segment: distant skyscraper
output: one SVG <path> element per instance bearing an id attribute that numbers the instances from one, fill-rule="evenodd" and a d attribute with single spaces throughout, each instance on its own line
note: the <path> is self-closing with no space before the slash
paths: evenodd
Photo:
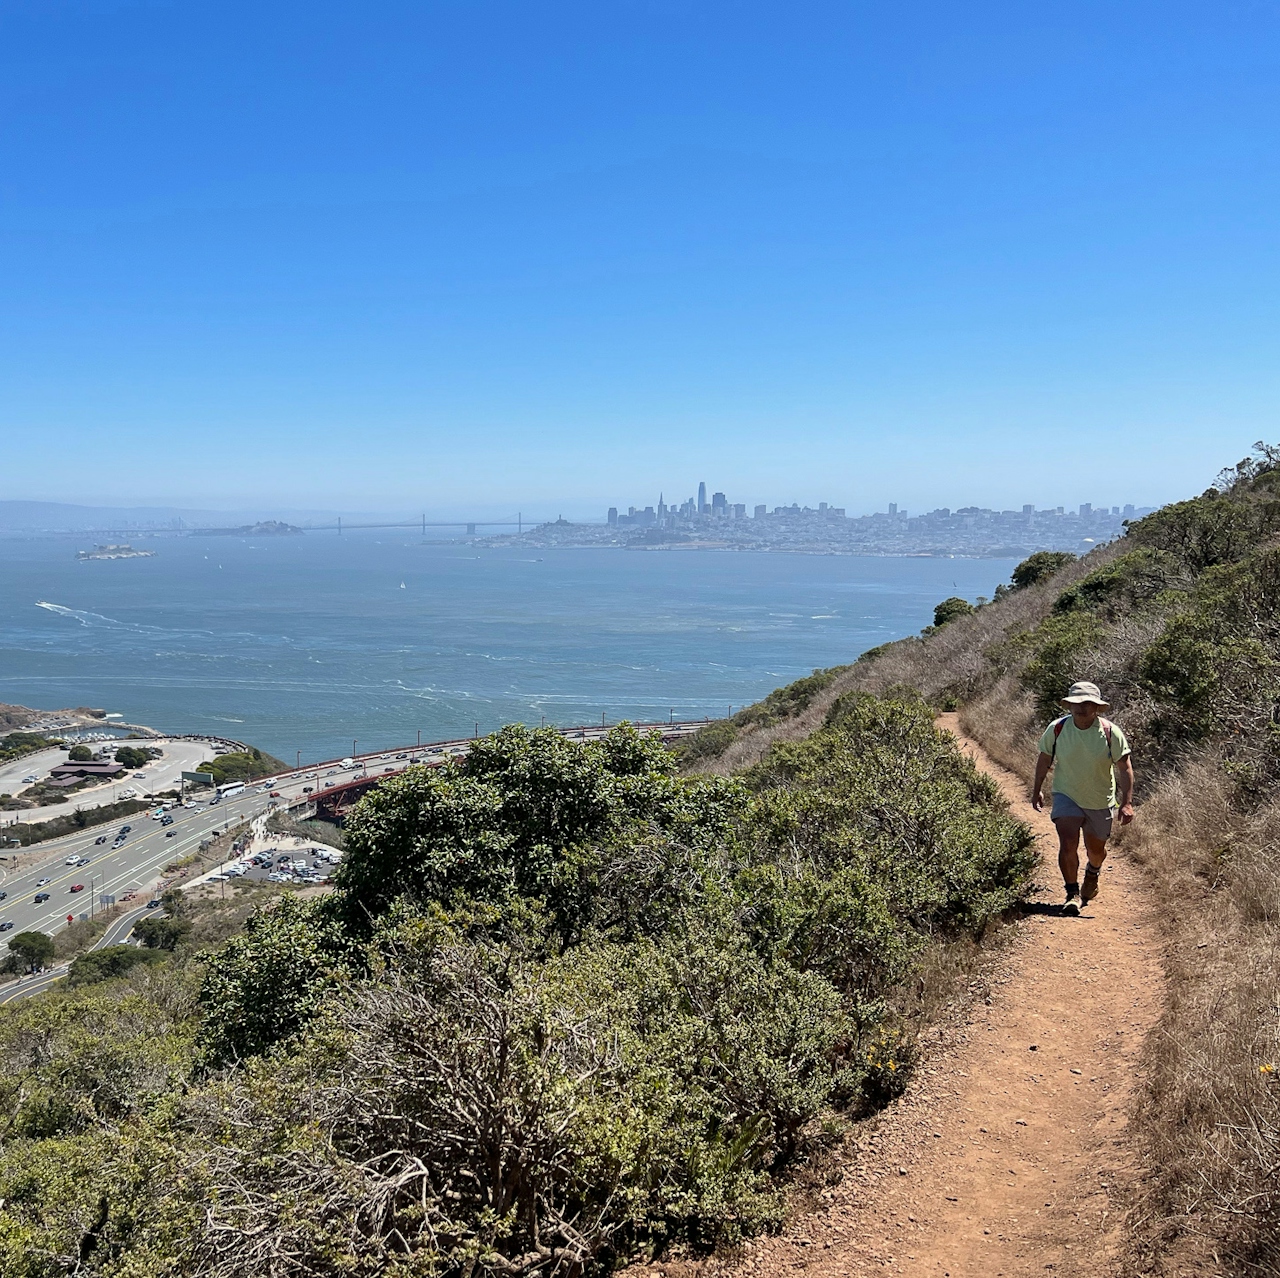
<path id="1" fill-rule="evenodd" d="M 1081 503 L 1078 512 L 1080 516 L 1089 516 L 1092 512 L 1092 503 Z"/>
<path id="2" fill-rule="evenodd" d="M 1034 513 L 1035 508 L 1033 504 L 1024 504 L 1022 511 L 1023 514 L 1029 515 Z"/>
<path id="3" fill-rule="evenodd" d="M 700 482 L 698 488 L 697 508 L 699 513 L 704 513 L 707 511 L 706 488 L 705 482 Z"/>
<path id="4" fill-rule="evenodd" d="M 764 505 L 756 505 L 754 508 L 754 518 L 760 519 L 765 517 L 767 513 L 767 507 Z"/>
<path id="5" fill-rule="evenodd" d="M 725 494 L 721 492 L 713 494 L 711 506 L 712 514 L 722 516 L 727 515 L 727 499 Z"/>
<path id="6" fill-rule="evenodd" d="M 608 509 L 607 520 L 609 526 L 616 526 L 618 521 L 618 511 L 616 507 L 611 507 Z"/>
<path id="7" fill-rule="evenodd" d="M 897 503 L 890 503 L 888 509 L 888 514 L 891 516 L 896 516 L 898 512 L 898 508 Z"/>

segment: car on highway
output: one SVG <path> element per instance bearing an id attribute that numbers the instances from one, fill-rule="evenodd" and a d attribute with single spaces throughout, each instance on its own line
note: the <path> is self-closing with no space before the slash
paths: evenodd
<path id="1" fill-rule="evenodd" d="M 395 756 L 397 760 L 401 760 L 405 759 L 409 756 L 404 753 L 400 753 Z"/>
<path id="2" fill-rule="evenodd" d="M 132 830 L 132 825 L 126 824 L 122 826 L 119 832 L 122 835 L 128 835 Z"/>
<path id="3" fill-rule="evenodd" d="M 146 909 L 153 909 L 158 908 L 163 904 L 159 898 L 154 898 L 147 902 Z"/>
<path id="4" fill-rule="evenodd" d="M 95 838 L 95 846 L 105 844 L 107 841 L 108 836 L 103 835 Z"/>
<path id="5" fill-rule="evenodd" d="M 174 822 L 174 818 L 170 815 L 166 815 L 161 818 L 160 823 L 162 827 L 172 825 Z"/>
<path id="6" fill-rule="evenodd" d="M 10 920 L 6 920 L 4 921 L 0 921 L 0 932 L 11 930 L 15 927 L 14 922 Z"/>
<path id="7" fill-rule="evenodd" d="M 37 881 L 36 886 L 39 887 L 43 887 L 51 882 L 51 877 L 44 877 Z"/>
<path id="8" fill-rule="evenodd" d="M 68 866 L 74 866 L 79 864 L 80 859 L 79 854 L 73 854 L 66 858 L 64 864 Z"/>
<path id="9" fill-rule="evenodd" d="M 176 830 L 167 830 L 164 837 L 168 838 L 177 836 L 179 832 Z"/>
<path id="10" fill-rule="evenodd" d="M 7 899 L 8 892 L 0 890 L 0 900 Z"/>
<path id="11" fill-rule="evenodd" d="M 281 798 L 281 792 L 274 790 L 269 792 L 269 797 L 274 798 Z"/>
<path id="12" fill-rule="evenodd" d="M 303 793 L 311 793 L 313 790 L 315 788 L 309 785 L 303 787 Z"/>
<path id="13" fill-rule="evenodd" d="M 72 885 L 69 890 L 71 894 L 78 893 L 83 891 L 86 886 L 82 883 Z"/>
<path id="14" fill-rule="evenodd" d="M 23 784 L 35 784 L 37 780 L 37 776 L 31 775 L 30 776 L 24 777 L 22 781 Z"/>
<path id="15" fill-rule="evenodd" d="M 40 904 L 50 899 L 50 893 L 46 892 L 41 892 L 36 894 L 33 903 Z"/>

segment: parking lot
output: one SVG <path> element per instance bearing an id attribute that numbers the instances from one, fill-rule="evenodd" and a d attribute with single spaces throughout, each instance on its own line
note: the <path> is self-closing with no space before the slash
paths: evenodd
<path id="1" fill-rule="evenodd" d="M 301 886 L 314 886 L 327 883 L 333 871 L 341 860 L 341 852 L 322 846 L 300 846 L 296 847 L 272 846 L 251 853 L 247 852 L 234 862 L 229 862 L 218 871 L 203 877 L 200 882 L 213 884 L 238 879 L 266 881 L 274 883 L 291 883 Z M 297 842 L 293 840 L 281 840 L 281 844 Z"/>

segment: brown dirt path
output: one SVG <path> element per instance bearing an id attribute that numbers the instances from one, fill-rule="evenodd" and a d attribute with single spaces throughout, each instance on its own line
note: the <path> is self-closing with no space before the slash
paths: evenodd
<path id="1" fill-rule="evenodd" d="M 849 1152 L 841 1184 L 826 1191 L 824 1209 L 798 1219 L 786 1235 L 749 1244 L 735 1270 L 744 1278 L 765 1278 L 802 1269 L 816 1278 L 858 1278 L 889 1273 L 935 1278 L 1020 1278 L 1027 1276 L 1121 1273 L 1120 1231 L 1125 1195 L 1140 1168 L 1126 1137 L 1142 1045 L 1162 1005 L 1161 937 L 1148 912 L 1137 869 L 1113 844 L 1097 899 L 1076 919 L 1057 915 L 1061 884 L 1056 865 L 1056 841 L 1047 815 L 1032 811 L 1022 781 L 993 763 L 948 714 L 940 720 L 984 770 L 997 779 L 1017 815 L 1041 835 L 1043 899 L 1056 907 L 1030 915 L 988 979 L 991 998 L 976 1003 L 966 1023 L 942 1030 L 907 1092 Z"/>

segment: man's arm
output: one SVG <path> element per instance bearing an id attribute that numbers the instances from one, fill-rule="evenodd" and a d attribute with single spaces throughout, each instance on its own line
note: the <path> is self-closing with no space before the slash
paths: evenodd
<path id="1" fill-rule="evenodd" d="M 1132 821 L 1134 817 L 1132 802 L 1134 783 L 1134 775 L 1131 755 L 1127 754 L 1113 765 L 1116 774 L 1119 805 L 1119 818 L 1122 825 L 1126 825 Z"/>
<path id="2" fill-rule="evenodd" d="M 1038 756 L 1031 798 L 1032 806 L 1037 812 L 1043 808 L 1042 788 L 1053 762 L 1052 756 L 1042 752 Z"/>

